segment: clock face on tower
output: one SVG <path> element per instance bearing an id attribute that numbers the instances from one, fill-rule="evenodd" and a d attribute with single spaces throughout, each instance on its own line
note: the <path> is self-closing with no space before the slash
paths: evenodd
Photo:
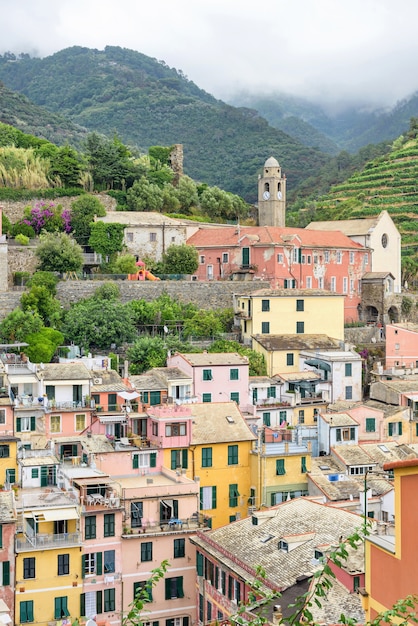
<path id="1" fill-rule="evenodd" d="M 281 200 L 282 198 L 282 192 L 280 191 L 278 191 L 277 194 L 278 199 Z"/>
<path id="2" fill-rule="evenodd" d="M 270 198 L 270 194 L 269 191 L 265 190 L 263 194 L 263 198 L 264 200 L 268 200 Z"/>

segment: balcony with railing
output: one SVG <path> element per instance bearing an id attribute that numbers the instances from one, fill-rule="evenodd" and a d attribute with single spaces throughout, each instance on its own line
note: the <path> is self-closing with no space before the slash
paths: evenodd
<path id="1" fill-rule="evenodd" d="M 101 265 L 102 263 L 102 255 L 98 253 L 95 252 L 91 253 L 85 253 L 87 252 L 83 253 L 83 265 Z"/>
<path id="2" fill-rule="evenodd" d="M 82 537 L 80 532 L 72 532 L 70 533 L 53 534 L 43 533 L 36 533 L 31 536 L 27 534 L 18 535 L 16 538 L 16 551 L 21 552 L 34 550 L 55 549 L 63 547 L 80 546 L 82 545 Z"/>

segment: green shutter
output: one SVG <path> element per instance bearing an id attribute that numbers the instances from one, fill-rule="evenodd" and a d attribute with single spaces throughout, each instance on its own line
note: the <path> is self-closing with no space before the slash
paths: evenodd
<path id="1" fill-rule="evenodd" d="M 17 432 L 21 432 L 21 418 L 19 417 L 17 418 L 16 419 L 16 430 Z"/>
<path id="2" fill-rule="evenodd" d="M 41 487 L 46 487 L 48 484 L 48 468 L 45 466 L 41 466 Z"/>
<path id="3" fill-rule="evenodd" d="M 203 576 L 204 560 L 203 554 L 199 552 L 197 552 L 197 558 L 196 563 L 197 575 L 199 576 Z"/>
<path id="4" fill-rule="evenodd" d="M 350 440 L 355 440 L 355 429 L 354 427 L 350 427 Z"/>
<path id="5" fill-rule="evenodd" d="M 201 510 L 203 509 L 203 489 L 204 488 L 200 487 L 199 504 L 200 511 Z"/>
<path id="6" fill-rule="evenodd" d="M 165 580 L 165 598 L 166 600 L 171 599 L 171 579 L 167 578 Z"/>
<path id="7" fill-rule="evenodd" d="M 402 435 L 402 422 L 400 422 L 402 421 L 398 422 L 398 435 Z"/>
<path id="8" fill-rule="evenodd" d="M 139 456 L 138 454 L 134 454 L 132 458 L 132 465 L 133 469 L 138 469 L 139 467 Z"/>
<path id="9" fill-rule="evenodd" d="M 230 575 L 228 578 L 228 598 L 231 599 L 233 598 L 233 579 Z"/>
<path id="10" fill-rule="evenodd" d="M 96 594 L 96 610 L 97 614 L 101 614 L 103 611 L 102 592 L 103 591 L 97 591 Z"/>
<path id="11" fill-rule="evenodd" d="M 96 555 L 96 573 L 97 575 L 101 575 L 103 571 L 102 558 L 102 552 L 97 552 Z"/>
<path id="12" fill-rule="evenodd" d="M 86 555 L 82 555 L 82 561 L 81 572 L 82 578 L 85 578 L 86 566 Z M 82 612 L 81 615 L 84 615 Z"/>
<path id="13" fill-rule="evenodd" d="M 30 419 L 30 429 L 31 431 L 35 431 L 36 429 L 36 420 L 35 416 L 31 416 Z"/>
<path id="14" fill-rule="evenodd" d="M 157 454 L 154 452 L 150 454 L 150 467 L 155 469 L 156 465 Z"/>
<path id="15" fill-rule="evenodd" d="M 212 509 L 216 509 L 217 503 L 217 495 L 216 490 L 217 492 L 217 488 L 218 487 L 214 486 L 212 488 Z"/>
<path id="16" fill-rule="evenodd" d="M 85 614 L 85 593 L 82 593 L 80 596 L 80 617 L 86 617 Z"/>
<path id="17" fill-rule="evenodd" d="M 2 563 L 2 570 L 3 586 L 7 586 L 10 585 L 10 561 L 6 561 Z"/>
<path id="18" fill-rule="evenodd" d="M 175 470 L 177 466 L 177 451 L 175 450 L 171 450 L 171 470 Z"/>
<path id="19" fill-rule="evenodd" d="M 177 592 L 177 596 L 178 598 L 182 598 L 184 597 L 183 584 L 183 578 L 184 577 L 180 576 L 176 578 Z"/>
<path id="20" fill-rule="evenodd" d="M 188 449 L 183 449 L 182 454 L 182 467 L 183 469 L 187 469 L 188 467 Z"/>
<path id="21" fill-rule="evenodd" d="M 389 423 L 388 426 L 388 436 L 392 436 L 393 434 L 393 423 Z"/>
<path id="22" fill-rule="evenodd" d="M 58 597 L 54 599 L 54 619 L 61 620 L 62 615 L 61 614 L 61 599 L 62 598 Z"/>
<path id="23" fill-rule="evenodd" d="M 283 459 L 277 459 L 276 462 L 276 475 L 285 475 L 285 460 Z"/>
<path id="24" fill-rule="evenodd" d="M 301 457 L 301 473 L 305 473 L 307 472 L 306 461 L 306 457 Z"/>

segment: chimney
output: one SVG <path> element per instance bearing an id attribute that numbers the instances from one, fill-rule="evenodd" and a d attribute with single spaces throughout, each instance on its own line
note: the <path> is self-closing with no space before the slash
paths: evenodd
<path id="1" fill-rule="evenodd" d="M 274 605 L 273 612 L 273 625 L 278 625 L 282 622 L 283 616 L 281 608 L 281 605 Z"/>

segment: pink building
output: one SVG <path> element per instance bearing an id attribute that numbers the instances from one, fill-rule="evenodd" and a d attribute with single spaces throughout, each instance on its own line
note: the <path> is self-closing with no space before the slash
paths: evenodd
<path id="1" fill-rule="evenodd" d="M 358 430 L 358 442 L 360 443 L 384 441 L 384 423 L 385 419 L 384 412 L 381 410 L 366 406 L 367 405 L 362 405 L 344 411 L 350 416 L 357 421 L 359 425 Z"/>
<path id="2" fill-rule="evenodd" d="M 122 577 L 123 567 L 122 562 L 121 537 L 123 529 L 123 509 L 120 504 L 120 500 L 113 489 L 113 485 L 109 478 L 103 475 L 94 478 L 74 479 L 73 484 L 80 494 L 80 501 L 84 502 L 82 520 L 83 548 L 80 557 L 82 561 L 83 592 L 80 599 L 80 615 L 89 618 L 99 618 L 112 623 L 119 622 L 122 608 Z"/>
<path id="3" fill-rule="evenodd" d="M 248 404 L 249 374 L 248 358 L 235 353 L 212 353 L 204 352 L 185 354 L 177 353 L 167 359 L 167 367 L 177 367 L 192 379 L 192 395 L 197 398 L 197 402 L 223 402 L 231 400 L 240 403 Z"/>
<path id="4" fill-rule="evenodd" d="M 393 367 L 413 369 L 418 368 L 418 325 L 410 323 L 387 324 L 385 328 L 386 342 L 386 356 L 385 366 L 388 370 Z"/>
<path id="5" fill-rule="evenodd" d="M 196 275 L 198 280 L 247 279 L 260 278 L 270 282 L 272 288 L 324 289 L 345 295 L 345 319 L 349 321 L 358 319 L 358 306 L 360 302 L 360 282 L 363 274 L 369 270 L 370 250 L 340 232 L 317 231 L 297 228 L 259 227 L 234 227 L 228 228 L 202 228 L 189 238 L 187 243 L 196 247 L 199 254 L 199 265 Z"/>
<path id="6" fill-rule="evenodd" d="M 7 492 L 0 492 L 0 601 L 4 602 L 8 610 L 8 615 L 10 615 L 12 625 L 14 622 L 14 602 L 15 580 L 15 557 L 14 552 L 16 528 L 16 514 L 12 490 Z"/>
<path id="7" fill-rule="evenodd" d="M 114 477 L 120 486 L 125 510 L 124 515 L 125 520 L 122 537 L 122 560 L 124 591 L 123 598 L 123 610 L 127 611 L 138 590 L 146 586 L 152 570 L 158 567 L 163 560 L 168 560 L 170 565 L 164 578 L 152 590 L 150 601 L 145 607 L 143 619 L 152 624 L 159 620 L 161 624 L 179 624 L 179 626 L 189 626 L 196 621 L 196 604 L 194 589 L 196 576 L 195 561 L 195 549 L 188 537 L 195 533 L 198 526 L 199 483 L 165 469 L 161 472 L 140 478 L 130 477 Z"/>

